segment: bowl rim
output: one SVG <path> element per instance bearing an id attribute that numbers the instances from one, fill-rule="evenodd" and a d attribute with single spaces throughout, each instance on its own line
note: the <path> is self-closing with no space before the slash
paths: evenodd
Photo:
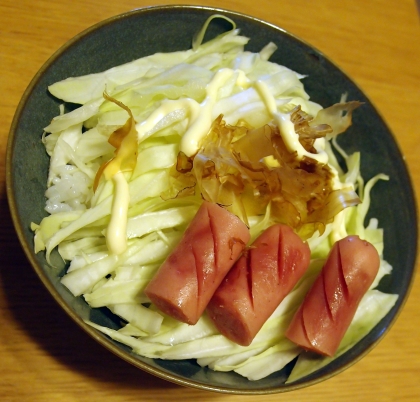
<path id="1" fill-rule="evenodd" d="M 40 79 L 59 57 L 75 44 L 91 33 L 113 23 L 131 16 L 140 16 L 146 13 L 175 10 L 201 10 L 224 14 L 233 19 L 236 17 L 243 18 L 274 29 L 310 48 L 323 57 L 354 85 L 368 100 L 388 131 L 394 139 L 396 147 L 400 154 L 410 183 L 413 183 L 406 161 L 403 157 L 398 142 L 384 118 L 366 94 L 346 72 L 327 56 L 311 44 L 281 27 L 259 18 L 236 11 L 218 7 L 195 5 L 174 4 L 176 5 L 160 5 L 140 7 L 107 18 L 94 24 L 72 37 L 58 48 L 43 64 L 31 80 L 24 92 L 19 102 L 10 127 L 6 153 L 6 190 L 9 207 L 14 227 L 18 238 L 27 258 L 41 281 L 56 302 L 80 328 L 105 348 L 125 361 L 138 368 L 157 377 L 181 386 L 227 394 L 246 395 L 263 395 L 288 392 L 314 385 L 337 375 L 355 364 L 369 353 L 384 337 L 396 321 L 408 298 L 414 283 L 419 256 L 419 238 L 418 205 L 414 185 L 411 186 L 411 195 L 415 205 L 416 229 L 416 254 L 406 293 L 401 296 L 401 302 L 399 308 L 394 314 L 389 324 L 382 332 L 375 341 L 357 356 L 330 373 L 323 374 L 316 378 L 307 381 L 288 384 L 271 388 L 255 388 L 246 390 L 239 388 L 208 385 L 191 379 L 186 379 L 160 370 L 128 354 L 113 343 L 95 329 L 85 323 L 77 313 L 73 311 L 59 293 L 37 262 L 32 249 L 27 243 L 23 231 L 22 223 L 19 218 L 17 205 L 13 188 L 13 175 L 12 160 L 16 133 L 18 124 L 27 102 Z"/>

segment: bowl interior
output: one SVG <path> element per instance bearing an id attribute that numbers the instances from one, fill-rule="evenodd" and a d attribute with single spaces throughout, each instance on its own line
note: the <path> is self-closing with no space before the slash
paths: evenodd
<path id="1" fill-rule="evenodd" d="M 44 284 L 69 315 L 92 336 L 109 349 L 131 363 L 147 371 L 174 382 L 204 389 L 234 393 L 266 393 L 286 391 L 314 383 L 339 372 L 359 359 L 379 340 L 395 319 L 405 300 L 412 278 L 416 258 L 417 232 L 416 204 L 407 168 L 395 140 L 381 117 L 363 93 L 345 74 L 323 55 L 315 49 L 279 28 L 250 17 L 227 11 L 200 7 L 178 6 L 140 9 L 105 21 L 85 31 L 64 45 L 42 68 L 30 84 L 17 110 L 10 134 L 7 165 L 8 195 L 14 222 L 22 245 L 31 263 Z M 234 373 L 220 373 L 201 368 L 193 361 L 162 361 L 148 359 L 132 354 L 129 349 L 86 327 L 82 320 L 88 318 L 102 325 L 118 328 L 118 320 L 102 309 L 91 310 L 81 298 L 74 298 L 58 281 L 65 268 L 59 258 L 53 256 L 53 263 L 59 268 L 52 268 L 47 264 L 43 252 L 35 255 L 33 251 L 33 234 L 30 229 L 30 222 L 38 222 L 47 214 L 44 210 L 48 158 L 41 140 L 42 130 L 58 112 L 59 102 L 46 92 L 48 85 L 68 77 L 103 71 L 114 66 L 154 53 L 184 50 L 190 47 L 193 34 L 200 28 L 207 17 L 217 12 L 225 14 L 235 21 L 243 34 L 251 38 L 247 49 L 257 52 L 272 40 L 278 47 L 271 60 L 306 75 L 304 85 L 312 100 L 326 107 L 337 102 L 343 93 L 347 93 L 349 100 L 360 100 L 365 104 L 355 113 L 353 126 L 339 138 L 340 143 L 348 153 L 360 150 L 362 155 L 361 170 L 365 180 L 381 172 L 390 176 L 389 182 L 379 182 L 374 188 L 369 216 L 377 217 L 385 232 L 385 258 L 393 267 L 393 274 L 381 281 L 380 290 L 401 295 L 392 311 L 356 346 L 327 366 L 293 384 L 284 385 L 290 366 L 262 380 L 251 382 Z M 213 37 L 231 27 L 221 20 L 217 20 L 210 25 L 207 35 Z"/>

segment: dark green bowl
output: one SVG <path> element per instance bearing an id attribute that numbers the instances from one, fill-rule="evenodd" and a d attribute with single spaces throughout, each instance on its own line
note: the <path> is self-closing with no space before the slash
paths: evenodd
<path id="1" fill-rule="evenodd" d="M 22 246 L 34 269 L 52 296 L 79 326 L 106 348 L 130 363 L 148 372 L 175 383 L 201 389 L 236 394 L 263 394 L 283 392 L 307 386 L 326 379 L 340 372 L 360 359 L 379 341 L 395 320 L 407 297 L 412 282 L 417 250 L 417 215 L 415 198 L 407 169 L 399 149 L 389 129 L 371 103 L 349 77 L 317 50 L 276 26 L 242 14 L 218 9 L 194 6 L 160 6 L 135 10 L 104 21 L 86 30 L 68 42 L 49 59 L 30 83 L 18 107 L 11 128 L 7 152 L 7 193 L 14 223 Z M 359 149 L 362 153 L 362 173 L 367 179 L 381 172 L 388 174 L 391 181 L 377 184 L 374 188 L 370 214 L 378 219 L 385 232 L 385 258 L 394 268 L 391 276 L 381 283 L 381 291 L 400 295 L 395 307 L 363 340 L 346 353 L 322 369 L 294 383 L 285 385 L 289 367 L 262 380 L 251 382 L 236 374 L 215 372 L 200 367 L 193 361 L 162 361 L 149 359 L 133 354 L 130 350 L 86 325 L 82 320 L 87 319 L 116 328 L 118 320 L 100 308 L 93 310 L 80 298 L 74 298 L 58 279 L 63 273 L 64 265 L 53 269 L 47 264 L 43 253 L 33 254 L 33 234 L 30 229 L 30 222 L 38 222 L 47 214 L 44 210 L 48 158 L 41 140 L 42 130 L 57 113 L 59 102 L 46 92 L 48 85 L 68 77 L 103 71 L 114 66 L 157 52 L 184 50 L 190 47 L 192 37 L 208 17 L 216 12 L 225 14 L 235 21 L 243 34 L 251 38 L 248 49 L 257 52 L 271 40 L 279 46 L 271 60 L 308 76 L 303 83 L 312 100 L 326 106 L 336 103 L 344 92 L 348 92 L 348 99 L 366 102 L 355 114 L 353 127 L 340 137 L 340 143 L 350 153 Z M 221 19 L 211 24 L 208 34 L 213 37 L 229 28 Z"/>

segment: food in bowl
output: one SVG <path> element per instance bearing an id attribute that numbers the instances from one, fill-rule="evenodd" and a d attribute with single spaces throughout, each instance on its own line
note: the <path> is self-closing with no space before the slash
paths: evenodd
<path id="1" fill-rule="evenodd" d="M 81 104 L 79 108 L 66 112 L 64 107 L 45 129 L 44 143 L 50 158 L 46 209 L 51 215 L 34 224 L 36 252 L 46 251 L 47 260 L 55 247 L 69 266 L 61 281 L 76 297 L 82 296 L 92 308 L 106 307 L 124 322 L 119 330 L 104 327 L 93 322 L 89 324 L 143 356 L 161 359 L 196 359 L 199 365 L 218 371 L 233 371 L 251 380 L 262 379 L 299 357 L 288 380 L 292 382 L 315 369 L 303 349 L 286 337 L 286 331 L 295 313 L 318 276 L 334 244 L 350 235 L 356 235 L 374 245 L 380 259 L 378 272 L 364 295 L 334 356 L 315 364 L 325 364 L 352 346 L 368 333 L 395 304 L 397 297 L 375 289 L 382 277 L 391 273 L 391 267 L 383 258 L 383 234 L 374 218 L 364 225 L 372 186 L 379 180 L 388 178 L 379 172 L 365 184 L 359 170 L 361 154 L 356 152 L 348 156 L 338 145 L 336 137 L 346 130 L 361 103 L 338 98 L 337 104 L 324 108 L 310 99 L 303 86 L 305 76 L 268 60 L 277 47 L 271 42 L 257 54 L 244 50 L 249 38 L 242 36 L 232 20 L 233 29 L 204 44 L 202 41 L 209 19 L 191 49 L 172 53 L 158 53 L 100 73 L 64 80 L 50 86 L 49 91 L 63 102 Z M 152 303 L 144 291 L 180 240 L 205 201 L 239 218 L 249 229 L 251 242 L 274 225 L 281 223 L 292 229 L 311 250 L 311 259 L 306 269 L 246 347 L 220 334 L 209 315 L 203 312 L 194 326 L 164 313 Z M 346 170 L 337 162 L 336 153 L 346 161 Z"/>

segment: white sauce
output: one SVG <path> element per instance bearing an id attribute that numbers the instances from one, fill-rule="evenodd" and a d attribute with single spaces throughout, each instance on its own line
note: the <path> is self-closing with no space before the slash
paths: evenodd
<path id="1" fill-rule="evenodd" d="M 219 90 L 225 86 L 228 80 L 232 78 L 236 72 L 237 75 L 235 84 L 245 88 L 251 83 L 242 70 L 234 70 L 227 68 L 223 68 L 216 72 L 212 79 L 206 86 L 206 97 L 201 104 L 192 99 L 187 98 L 176 100 L 165 101 L 144 121 L 136 125 L 139 141 L 146 139 L 152 132 L 153 127 L 163 118 L 170 113 L 176 110 L 182 109 L 186 110 L 189 116 L 187 129 L 181 140 L 180 150 L 188 156 L 192 156 L 198 151 L 201 141 L 208 132 L 211 126 L 213 118 L 213 109 L 218 97 Z"/>
<path id="2" fill-rule="evenodd" d="M 212 123 L 212 114 L 214 105 L 217 100 L 217 96 L 218 92 L 232 76 L 234 74 L 234 70 L 225 68 L 218 71 L 210 82 L 206 87 L 206 97 L 200 105 L 200 111 L 197 117 L 191 123 L 181 140 L 180 149 L 188 156 L 194 155 L 199 149 L 200 142 L 208 133 Z"/>
<path id="3" fill-rule="evenodd" d="M 300 160 L 305 156 L 316 160 L 320 163 L 324 164 L 328 163 L 328 155 L 323 149 L 322 145 L 318 143 L 318 138 L 315 142 L 314 146 L 319 153 L 315 154 L 306 151 L 299 141 L 299 135 L 295 132 L 294 125 L 290 119 L 290 114 L 278 113 L 275 99 L 264 82 L 260 81 L 256 81 L 255 87 L 260 95 L 278 127 L 283 140 L 289 152 L 297 152 L 297 158 Z"/>
<path id="4" fill-rule="evenodd" d="M 274 97 L 270 92 L 268 88 L 266 83 L 260 80 L 258 80 L 254 85 L 255 88 L 265 104 L 267 109 L 272 116 L 274 116 L 277 112 L 277 108 L 276 101 Z"/>
<path id="5" fill-rule="evenodd" d="M 334 217 L 334 220 L 331 225 L 332 225 L 331 235 L 330 233 L 331 242 L 334 243 L 344 238 L 348 235 L 344 221 L 345 221 L 345 213 L 345 209 L 341 211 Z"/>
<path id="6" fill-rule="evenodd" d="M 182 109 L 186 110 L 189 116 L 189 124 L 197 119 L 200 113 L 200 104 L 194 100 L 189 98 L 183 98 L 185 99 L 173 100 L 168 100 L 163 102 L 146 120 L 136 125 L 136 129 L 138 133 L 138 138 L 139 142 L 145 140 L 154 131 L 151 131 L 157 123 L 170 113 L 178 110 Z"/>
<path id="7" fill-rule="evenodd" d="M 354 190 L 354 185 L 351 183 L 344 183 L 340 181 L 338 172 L 337 171 L 333 166 L 329 165 L 329 167 L 332 173 L 333 173 L 332 182 L 332 187 L 334 190 L 341 189 L 349 188 L 353 190 Z"/>
<path id="8" fill-rule="evenodd" d="M 106 232 L 106 241 L 109 253 L 110 254 L 118 255 L 124 252 L 127 248 L 127 215 L 130 198 L 129 193 L 129 187 L 123 173 L 120 171 L 113 176 L 114 188 L 114 198 L 111 213 L 111 219 Z"/>

